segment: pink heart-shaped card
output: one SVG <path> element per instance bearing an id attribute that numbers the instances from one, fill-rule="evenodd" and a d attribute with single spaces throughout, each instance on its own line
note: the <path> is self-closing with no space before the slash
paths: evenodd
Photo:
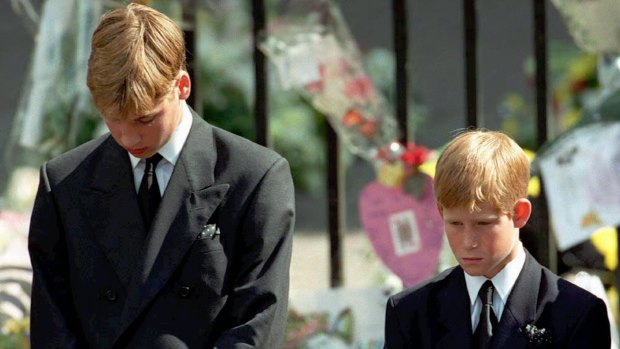
<path id="1" fill-rule="evenodd" d="M 432 180 L 430 176 L 423 174 L 425 179 L 424 188 L 421 194 L 418 198 L 408 194 L 402 190 L 389 187 L 375 181 L 371 182 L 362 190 L 359 200 L 359 213 L 362 224 L 376 253 L 387 267 L 402 280 L 405 287 L 414 285 L 432 276 L 436 272 L 443 236 L 443 223 L 437 209 L 432 187 Z"/>

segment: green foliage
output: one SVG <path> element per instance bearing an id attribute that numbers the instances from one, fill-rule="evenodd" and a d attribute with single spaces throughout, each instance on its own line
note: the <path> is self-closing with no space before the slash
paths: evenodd
<path id="1" fill-rule="evenodd" d="M 549 131 L 551 138 L 577 125 L 586 113 L 598 104 L 598 92 L 599 84 L 597 74 L 597 59 L 596 55 L 584 52 L 573 45 L 556 42 L 551 42 L 549 48 L 549 79 L 550 91 L 549 126 Z M 536 129 L 536 107 L 534 101 L 530 101 L 518 93 L 512 92 L 505 95 L 499 106 L 500 115 L 503 119 L 502 127 L 505 132 L 513 137 L 521 146 L 533 150 L 537 150 Z M 533 57 L 529 57 L 524 64 L 524 71 L 529 80 L 534 81 L 535 75 L 535 65 Z"/>
<path id="2" fill-rule="evenodd" d="M 77 108 L 78 102 L 63 102 L 61 101 L 53 106 L 54 108 L 48 110 L 43 121 L 44 123 L 42 141 L 38 150 L 47 158 L 52 158 L 76 146 L 86 142 L 96 137 L 96 132 L 102 121 L 93 105 L 89 104 L 82 108 Z"/>
<path id="3" fill-rule="evenodd" d="M 218 91 L 227 97 L 220 103 L 214 103 L 211 101 L 203 104 L 202 113 L 201 115 L 210 123 L 251 140 L 255 139 L 256 136 L 253 119 L 253 115 L 249 105 L 245 101 L 245 97 L 243 93 L 233 85 L 221 85 Z"/>
<path id="4" fill-rule="evenodd" d="M 30 349 L 29 330 L 29 324 L 30 322 L 28 317 L 18 320 L 10 319 L 6 321 L 0 334 L 0 349 Z"/>
<path id="5" fill-rule="evenodd" d="M 324 117 L 309 106 L 305 101 L 291 93 L 282 93 L 280 98 L 275 99 L 273 116 L 270 128 L 274 149 L 286 157 L 291 166 L 291 172 L 297 188 L 307 192 L 314 193 L 324 187 L 326 166 L 325 133 L 325 124 Z"/>

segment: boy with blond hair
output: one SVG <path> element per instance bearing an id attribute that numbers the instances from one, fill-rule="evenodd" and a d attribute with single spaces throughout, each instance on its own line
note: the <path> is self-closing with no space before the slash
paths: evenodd
<path id="1" fill-rule="evenodd" d="M 533 347 L 558 348 L 610 348 L 610 327 L 604 302 L 586 291 L 567 282 L 540 265 L 524 248 L 519 238 L 519 231 L 528 221 L 532 208 L 527 193 L 530 171 L 529 161 L 520 147 L 509 137 L 502 133 L 482 130 L 468 130 L 459 135 L 448 144 L 438 159 L 434 181 L 435 195 L 447 238 L 458 265 L 420 284 L 390 297 L 387 304 L 385 330 L 385 349 L 418 348 L 527 348 Z"/>
<path id="2" fill-rule="evenodd" d="M 274 152 L 208 124 L 185 104 L 191 92 L 191 81 L 185 67 L 185 48 L 182 31 L 170 18 L 146 6 L 131 4 L 104 14 L 93 35 L 87 82 L 95 104 L 110 132 L 43 164 L 29 232 L 29 249 L 33 271 L 30 339 L 33 348 L 266 348 L 279 348 L 283 339 L 287 313 L 289 271 L 294 214 L 293 185 L 287 161 Z"/>

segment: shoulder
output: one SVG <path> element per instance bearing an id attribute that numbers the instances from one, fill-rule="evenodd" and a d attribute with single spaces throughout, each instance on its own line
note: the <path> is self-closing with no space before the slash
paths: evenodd
<path id="1" fill-rule="evenodd" d="M 111 134 L 107 133 L 76 147 L 50 160 L 43 165 L 44 170 L 51 180 L 58 182 L 72 173 L 77 169 L 88 159 L 95 155 L 103 145 L 112 141 Z"/>
<path id="2" fill-rule="evenodd" d="M 80 145 L 50 160 L 49 163 L 52 166 L 61 166 L 70 164 L 82 161 L 110 137 L 109 133 L 105 134 Z"/>
<path id="3" fill-rule="evenodd" d="M 288 168 L 288 163 L 283 157 L 273 150 L 258 144 L 241 136 L 235 134 L 208 123 L 205 120 L 194 118 L 194 122 L 198 124 L 197 131 L 209 133 L 212 138 L 212 142 L 217 158 L 217 167 L 221 170 L 225 169 L 230 171 L 241 172 L 248 170 L 255 174 L 267 172 L 276 164 L 285 164 Z"/>
<path id="4" fill-rule="evenodd" d="M 560 277 L 546 268 L 542 267 L 542 274 L 548 289 L 557 289 L 557 296 L 556 300 L 559 302 L 563 302 L 567 305 L 569 304 L 574 305 L 569 308 L 585 309 L 589 306 L 603 301 L 590 292 Z"/>
<path id="5" fill-rule="evenodd" d="M 522 271 L 530 281 L 522 285 L 522 287 L 528 288 L 537 283 L 540 288 L 538 296 L 540 306 L 548 306 L 555 309 L 557 305 L 563 307 L 569 305 L 575 305 L 566 307 L 566 310 L 573 312 L 578 311 L 588 304 L 592 304 L 602 300 L 586 290 L 562 278 L 547 268 L 542 265 L 532 256 L 528 252 L 525 266 Z"/>
<path id="6" fill-rule="evenodd" d="M 388 302 L 389 306 L 396 308 L 401 308 L 410 310 L 427 305 L 430 298 L 434 297 L 443 291 L 452 286 L 452 284 L 462 271 L 459 267 L 454 267 L 448 269 L 437 275 L 415 286 L 406 289 L 390 297 Z"/>
<path id="7" fill-rule="evenodd" d="M 554 319 L 554 322 L 560 322 L 569 328 L 575 328 L 586 322 L 608 323 L 607 314 L 607 306 L 603 300 L 590 292 L 560 277 L 544 267 L 542 267 L 541 282 L 541 291 L 539 295 L 539 308 L 544 309 L 542 316 L 548 316 Z"/>
<path id="8" fill-rule="evenodd" d="M 604 301 L 588 291 L 560 277 L 543 267 L 540 298 L 538 306 L 543 310 L 538 321 L 545 327 L 548 327 L 557 339 L 571 344 L 570 348 L 609 348 L 610 334 L 610 326 L 607 307 Z M 562 344 L 557 347 L 567 347 L 567 344 Z"/>
<path id="9" fill-rule="evenodd" d="M 259 160 L 270 159 L 277 159 L 282 157 L 273 150 L 258 144 L 241 136 L 235 134 L 215 126 L 211 126 L 213 129 L 214 138 L 219 151 L 223 146 L 232 150 L 243 151 L 247 156 L 243 159 L 250 161 L 254 158 L 259 157 Z M 237 155 L 243 155 L 242 153 Z"/>

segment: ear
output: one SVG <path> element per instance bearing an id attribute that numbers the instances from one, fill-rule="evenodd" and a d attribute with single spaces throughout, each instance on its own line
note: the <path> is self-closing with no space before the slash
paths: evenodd
<path id="1" fill-rule="evenodd" d="M 522 198 L 515 203 L 513 216 L 513 220 L 515 228 L 522 228 L 528 222 L 530 215 L 532 211 L 532 207 L 531 203 L 528 199 Z"/>
<path id="2" fill-rule="evenodd" d="M 187 71 L 181 70 L 178 77 L 177 81 L 177 85 L 179 92 L 179 99 L 181 100 L 185 100 L 189 98 L 191 91 L 191 80 L 189 75 Z"/>

